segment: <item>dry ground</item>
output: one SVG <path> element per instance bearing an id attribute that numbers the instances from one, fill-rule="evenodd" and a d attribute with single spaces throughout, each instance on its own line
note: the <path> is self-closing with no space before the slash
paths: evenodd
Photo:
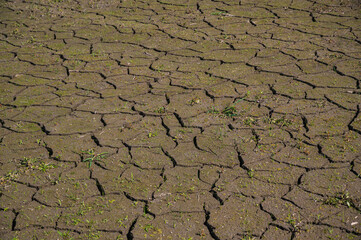
<path id="1" fill-rule="evenodd" d="M 360 1 L 334 0 L 149 0 L 98 1 L 47 0 L 0 0 L 0 182 L 0 239 L 235 239 L 361 239 L 361 233 L 361 60 L 361 24 Z"/>

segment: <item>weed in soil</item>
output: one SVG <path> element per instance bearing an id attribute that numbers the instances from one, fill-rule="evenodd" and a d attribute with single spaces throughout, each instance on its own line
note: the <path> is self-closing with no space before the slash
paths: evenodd
<path id="1" fill-rule="evenodd" d="M 89 149 L 81 152 L 85 155 L 87 156 L 83 158 L 82 162 L 86 162 L 88 163 L 88 167 L 90 168 L 93 162 L 104 162 L 101 160 L 106 158 L 108 153 L 106 152 L 105 152 L 98 154 L 95 153 L 94 149 Z"/>
<path id="2" fill-rule="evenodd" d="M 223 114 L 228 117 L 232 117 L 237 116 L 237 111 L 235 107 L 233 106 L 230 106 L 226 107 L 226 108 L 222 110 L 222 114 Z"/>
<path id="3" fill-rule="evenodd" d="M 356 206 L 355 202 L 351 197 L 348 192 L 338 192 L 340 193 L 336 193 L 335 196 L 328 197 L 328 198 L 323 200 L 323 203 L 329 205 L 335 206 L 338 207 L 339 205 L 343 205 L 348 207 L 350 208 L 354 208 L 360 211 L 359 207 L 357 206 Z"/>

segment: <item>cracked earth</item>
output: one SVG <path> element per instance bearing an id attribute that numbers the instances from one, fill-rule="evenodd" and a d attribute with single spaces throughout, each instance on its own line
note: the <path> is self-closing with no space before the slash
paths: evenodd
<path id="1" fill-rule="evenodd" d="M 281 239 L 361 239 L 361 25 L 360 1 L 356 0 L 135 0 L 111 1 L 27 0 L 0 0 L 0 166 L 0 239 Z"/>

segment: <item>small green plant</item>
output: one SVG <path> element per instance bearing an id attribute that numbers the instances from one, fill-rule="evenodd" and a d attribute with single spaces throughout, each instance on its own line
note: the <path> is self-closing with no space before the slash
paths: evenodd
<path id="1" fill-rule="evenodd" d="M 254 240 L 257 238 L 250 236 L 248 236 L 248 235 L 244 237 L 240 240 Z"/>
<path id="2" fill-rule="evenodd" d="M 213 107 L 212 107 L 206 111 L 208 112 L 206 113 L 215 114 L 219 114 L 220 113 L 219 110 L 218 110 Z"/>
<path id="3" fill-rule="evenodd" d="M 25 157 L 21 160 L 20 161 L 20 165 L 28 169 L 34 169 L 39 170 L 43 172 L 45 172 L 50 169 L 52 169 L 56 167 L 56 165 L 48 163 L 44 163 L 46 162 L 40 160 L 37 158 L 31 158 Z"/>
<path id="4" fill-rule="evenodd" d="M 41 163 L 37 166 L 37 169 L 43 172 L 46 172 L 47 170 L 52 169 L 56 167 L 55 165 L 43 162 L 39 162 Z"/>
<path id="5" fill-rule="evenodd" d="M 230 106 L 226 107 L 226 108 L 222 110 L 222 114 L 223 114 L 228 117 L 232 117 L 237 116 L 237 111 L 235 107 L 233 106 Z"/>
<path id="6" fill-rule="evenodd" d="M 290 224 L 295 232 L 299 231 L 299 222 L 295 216 L 295 214 L 288 213 L 287 217 L 286 218 L 287 223 Z"/>
<path id="7" fill-rule="evenodd" d="M 296 224 L 296 219 L 289 213 L 286 220 L 288 220 L 286 221 L 294 227 Z"/>
<path id="8" fill-rule="evenodd" d="M 251 117 L 246 117 L 244 120 L 244 124 L 248 126 L 250 126 L 254 125 L 257 121 L 257 120 Z"/>
<path id="9" fill-rule="evenodd" d="M 292 121 L 288 119 L 287 119 L 283 116 L 282 118 L 278 119 L 275 120 L 274 123 L 281 126 L 281 127 L 286 126 L 286 127 L 292 124 Z"/>
<path id="10" fill-rule="evenodd" d="M 162 63 L 162 65 L 155 67 L 155 70 L 159 73 L 164 69 L 164 65 Z"/>
<path id="11" fill-rule="evenodd" d="M 154 111 L 157 113 L 165 113 L 165 108 L 164 107 L 160 107 Z"/>
<path id="12" fill-rule="evenodd" d="M 272 118 L 266 117 L 264 118 L 264 122 L 270 124 L 275 124 L 281 127 L 286 126 L 286 127 L 292 125 L 292 120 L 285 118 L 285 116 L 280 117 L 282 118 Z"/>
<path id="13" fill-rule="evenodd" d="M 117 222 L 119 225 L 119 227 L 123 227 L 121 226 L 125 227 L 126 226 L 124 222 L 128 221 L 128 216 L 128 215 L 124 217 L 126 218 L 119 218 L 117 221 Z"/>
<path id="14" fill-rule="evenodd" d="M 29 158 L 25 157 L 21 160 L 20 161 L 20 165 L 24 167 L 26 167 L 30 169 L 32 169 L 36 168 L 36 165 L 35 165 L 39 160 L 36 158 Z"/>
<path id="15" fill-rule="evenodd" d="M 253 169 L 249 169 L 247 172 L 248 176 L 251 178 L 255 177 L 254 176 L 254 170 Z"/>
<path id="16" fill-rule="evenodd" d="M 5 174 L 5 176 L 0 177 L 0 187 L 4 187 L 8 185 L 9 183 L 10 182 L 14 180 L 18 177 L 19 173 L 18 171 L 9 171 L 9 172 Z"/>
<path id="17" fill-rule="evenodd" d="M 16 28 L 12 31 L 11 35 L 12 33 L 12 37 L 13 36 L 16 38 L 20 38 L 24 36 L 21 32 L 20 34 L 20 30 L 17 28 Z"/>
<path id="18" fill-rule="evenodd" d="M 330 54 L 332 55 L 329 55 L 330 58 L 342 58 L 342 55 Z"/>
<path id="19" fill-rule="evenodd" d="M 107 152 L 99 153 L 101 154 L 96 154 L 94 149 L 89 149 L 81 152 L 87 156 L 83 158 L 82 162 L 86 162 L 88 163 L 88 167 L 90 168 L 93 162 L 104 162 L 101 160 L 106 158 L 108 153 Z"/>
<path id="20" fill-rule="evenodd" d="M 148 224 L 144 226 L 144 231 L 148 232 L 149 230 L 154 229 L 154 226 L 150 225 L 152 224 Z"/>
<path id="21" fill-rule="evenodd" d="M 148 138 L 154 137 L 158 135 L 157 132 L 149 132 L 148 134 Z"/>
<path id="22" fill-rule="evenodd" d="M 74 238 L 70 237 L 70 232 L 68 232 L 70 231 L 64 232 L 57 231 L 59 235 L 60 235 L 63 240 L 70 240 Z"/>
<path id="23" fill-rule="evenodd" d="M 198 104 L 201 102 L 201 99 L 197 97 L 196 97 L 192 99 L 189 103 L 191 106 Z"/>
<path id="24" fill-rule="evenodd" d="M 339 192 L 335 194 L 335 196 L 328 197 L 328 198 L 323 200 L 323 203 L 329 205 L 335 206 L 338 207 L 339 205 L 343 205 L 348 207 L 351 208 L 355 208 L 359 210 L 359 209 L 354 202 L 354 201 L 350 196 L 348 192 Z"/>
<path id="25" fill-rule="evenodd" d="M 100 239 L 101 236 L 99 232 L 90 232 L 87 236 L 86 235 L 87 239 Z"/>
<path id="26" fill-rule="evenodd" d="M 99 52 L 95 51 L 94 50 L 91 54 L 93 57 L 97 57 L 101 55 Z"/>
<path id="27" fill-rule="evenodd" d="M 222 16 L 220 15 L 224 15 L 227 13 L 224 11 L 221 11 L 217 12 L 212 12 L 211 15 Z"/>

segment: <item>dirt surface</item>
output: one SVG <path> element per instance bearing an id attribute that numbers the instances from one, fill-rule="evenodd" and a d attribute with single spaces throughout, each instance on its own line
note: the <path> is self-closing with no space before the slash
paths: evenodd
<path id="1" fill-rule="evenodd" d="M 0 239 L 243 239 L 361 239 L 361 229 L 361 2 L 356 0 L 140 0 L 107 1 L 39 0 L 8 1 L 0 0 L 0 185 Z"/>

